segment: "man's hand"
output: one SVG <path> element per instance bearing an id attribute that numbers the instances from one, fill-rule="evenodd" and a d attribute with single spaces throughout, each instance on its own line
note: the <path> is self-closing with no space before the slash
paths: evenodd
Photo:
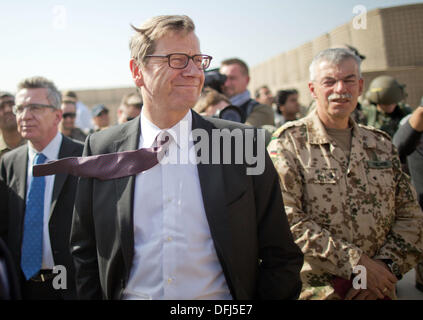
<path id="1" fill-rule="evenodd" d="M 420 107 L 417 107 L 411 116 L 409 120 L 410 126 L 415 130 L 419 132 L 423 132 L 423 106 L 418 106 Z"/>
<path id="2" fill-rule="evenodd" d="M 377 296 L 378 299 L 383 299 L 385 295 L 389 292 L 394 291 L 395 287 L 395 283 L 397 282 L 397 278 L 391 273 L 386 265 L 382 261 L 378 260 L 374 260 L 363 254 L 360 259 L 358 264 L 362 265 L 366 268 L 367 274 L 367 289 Z M 354 297 L 354 291 L 350 296 Z"/>
<path id="3" fill-rule="evenodd" d="M 367 289 L 357 289 L 351 288 L 346 295 L 345 300 L 377 300 L 378 298 L 376 294 L 375 294 L 371 291 Z"/>

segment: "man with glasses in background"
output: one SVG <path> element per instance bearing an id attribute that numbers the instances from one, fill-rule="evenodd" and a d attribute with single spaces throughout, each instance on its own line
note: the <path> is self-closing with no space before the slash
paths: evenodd
<path id="1" fill-rule="evenodd" d="M 62 115 L 62 119 L 59 125 L 59 131 L 64 135 L 72 139 L 84 142 L 87 135 L 79 128 L 75 126 L 76 112 L 76 103 L 72 100 L 64 100 L 61 105 Z"/>
<path id="2" fill-rule="evenodd" d="M 42 77 L 34 77 L 23 80 L 19 85 L 13 112 L 16 116 L 18 131 L 29 142 L 5 154 L 0 161 L 0 178 L 6 186 L 0 195 L 1 206 L 0 211 L 0 236 L 6 243 L 12 255 L 21 282 L 23 299 L 75 299 L 74 269 L 69 248 L 69 242 L 73 208 L 77 183 L 77 177 L 65 174 L 52 175 L 45 177 L 34 177 L 32 173 L 33 165 L 72 156 L 80 156 L 83 149 L 82 144 L 67 138 L 58 132 L 58 126 L 62 118 L 61 103 L 61 95 L 53 83 Z M 58 265 L 66 267 L 61 275 L 59 284 L 55 288 L 53 280 L 56 275 L 52 270 Z"/>
<path id="3" fill-rule="evenodd" d="M 22 137 L 17 130 L 16 118 L 12 110 L 15 103 L 15 100 L 13 95 L 7 92 L 0 92 L 0 158 L 7 152 L 27 142 Z"/>
<path id="4" fill-rule="evenodd" d="M 150 147 L 165 148 L 169 158 L 189 153 L 189 159 L 200 160 L 198 164 L 193 161 L 170 163 L 156 163 L 141 172 L 125 172 L 117 178 L 81 178 L 78 187 L 71 238 L 71 248 L 75 263 L 78 297 L 84 299 L 296 299 L 301 287 L 299 273 L 303 260 L 299 248 L 294 244 L 283 208 L 277 175 L 269 157 L 263 149 L 264 173 L 247 176 L 245 160 L 242 164 L 223 164 L 221 154 L 219 163 L 211 163 L 211 153 L 203 163 L 199 154 L 194 150 L 193 131 L 205 133 L 209 140 L 202 136 L 200 143 L 213 144 L 212 133 L 227 126 L 227 132 L 236 128 L 241 132 L 247 126 L 218 119 L 206 119 L 191 110 L 199 98 L 204 81 L 204 71 L 209 65 L 212 57 L 202 54 L 193 21 L 188 16 L 159 16 L 151 19 L 138 28 L 130 43 L 132 57 L 130 66 L 135 84 L 142 91 L 143 105 L 141 114 L 133 121 L 92 134 L 86 139 L 84 155 L 100 157 L 128 154 L 130 150 L 152 152 Z M 119 164 L 106 162 L 103 171 L 110 167 L 119 172 Z M 136 162 L 147 163 L 140 152 Z M 160 143 L 165 136 L 166 147 Z"/>

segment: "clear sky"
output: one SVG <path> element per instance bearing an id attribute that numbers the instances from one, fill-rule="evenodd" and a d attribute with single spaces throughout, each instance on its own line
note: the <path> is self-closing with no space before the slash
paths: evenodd
<path id="1" fill-rule="evenodd" d="M 289 1 L 281 0 L 213 0 L 207 1 L 179 0 L 101 0 L 38 0 L 0 0 L 0 90 L 15 91 L 17 83 L 25 77 L 41 75 L 53 80 L 60 89 L 78 89 L 133 86 L 129 66 L 129 40 L 132 34 L 130 24 L 139 25 L 152 16 L 164 14 L 185 14 L 190 16 L 196 24 L 196 32 L 200 39 L 202 52 L 213 56 L 212 67 L 218 67 L 221 60 L 232 57 L 239 57 L 252 67 L 280 53 L 294 48 L 353 19 L 356 14 L 352 11 L 356 5 L 364 5 L 368 11 L 373 9 L 422 2 L 401 0 L 300 0 Z"/>

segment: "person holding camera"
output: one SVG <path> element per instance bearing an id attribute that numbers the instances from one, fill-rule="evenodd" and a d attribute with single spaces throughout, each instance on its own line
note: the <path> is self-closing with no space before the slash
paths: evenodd
<path id="1" fill-rule="evenodd" d="M 274 126 L 274 113 L 271 106 L 262 104 L 251 98 L 247 87 L 250 79 L 248 67 L 245 62 L 237 58 L 233 58 L 222 61 L 220 69 L 220 73 L 226 76 L 226 79 L 221 87 L 222 92 L 229 98 L 232 105 L 238 107 L 240 111 L 242 120 L 240 121 L 252 126 L 260 128 L 264 125 L 269 125 Z"/>
<path id="2" fill-rule="evenodd" d="M 219 117 L 221 111 L 230 105 L 230 101 L 226 96 L 222 94 L 210 87 L 205 87 L 202 92 L 199 99 L 196 104 L 192 109 L 197 112 L 201 115 L 206 116 Z"/>

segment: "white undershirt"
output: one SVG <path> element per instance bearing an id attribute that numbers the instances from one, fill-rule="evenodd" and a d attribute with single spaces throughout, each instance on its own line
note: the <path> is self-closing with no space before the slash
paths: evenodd
<path id="1" fill-rule="evenodd" d="M 136 176 L 134 195 L 134 256 L 128 284 L 124 291 L 123 299 L 164 299 L 168 300 L 181 299 L 232 299 L 220 264 L 215 249 L 206 217 L 196 165 L 185 160 L 185 164 L 159 164 Z M 186 116 L 172 128 L 166 130 L 171 136 L 168 153 L 170 159 L 183 155 L 181 159 L 188 159 L 189 152 L 195 160 L 192 138 L 186 143 L 191 134 L 192 120 L 191 112 L 187 112 Z M 141 131 L 139 148 L 151 147 L 161 130 L 141 114 Z"/>
<path id="2" fill-rule="evenodd" d="M 44 210 L 43 225 L 43 236 L 42 269 L 53 269 L 54 265 L 54 262 L 52 254 L 51 247 L 48 224 L 49 223 L 51 206 L 55 175 L 45 176 Z M 57 133 L 55 137 L 51 141 L 40 153 L 43 153 L 47 157 L 45 163 L 56 159 L 57 161 L 63 137 L 61 133 Z M 28 196 L 29 188 L 32 179 L 32 168 L 34 159 L 38 151 L 34 150 L 28 141 L 28 163 L 26 193 L 27 191 L 26 200 Z"/>

